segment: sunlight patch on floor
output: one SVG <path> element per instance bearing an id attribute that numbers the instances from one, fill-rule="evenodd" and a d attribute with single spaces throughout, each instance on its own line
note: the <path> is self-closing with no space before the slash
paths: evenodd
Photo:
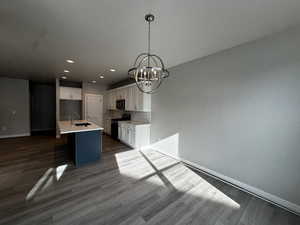
<path id="1" fill-rule="evenodd" d="M 58 166 L 56 169 L 56 177 L 57 181 L 60 179 L 66 169 L 68 165 L 66 164 L 64 165 Z"/>
<path id="2" fill-rule="evenodd" d="M 49 176 L 52 172 L 53 168 L 49 168 L 44 174 L 38 181 L 30 191 L 27 195 L 26 198 L 26 200 L 28 200 L 32 199 L 35 194 L 37 191 L 48 178 Z"/>
<path id="3" fill-rule="evenodd" d="M 184 193 L 191 198 L 201 201 L 208 201 L 213 202 L 216 204 L 225 206 L 233 210 L 239 209 L 240 205 L 235 201 L 212 185 L 198 174 L 180 162 L 155 151 L 150 150 L 142 151 L 135 150 L 133 151 L 114 154 L 115 156 L 120 174 L 135 180 L 143 180 L 150 184 L 152 184 L 168 188 L 165 190 L 172 190 Z"/>
<path id="4" fill-rule="evenodd" d="M 135 179 L 142 179 L 142 178 L 155 173 L 155 171 L 144 158 L 140 155 L 139 151 L 135 150 L 132 151 L 120 153 L 115 154 L 116 161 L 118 165 L 118 167 L 120 174 L 125 175 L 128 177 Z"/>
<path id="5" fill-rule="evenodd" d="M 63 165 L 62 165 L 55 168 L 49 168 L 38 181 L 29 192 L 26 196 L 26 200 L 28 201 L 33 199 L 38 193 L 41 193 L 56 182 L 61 178 L 65 171 L 68 166 L 67 164 Z"/>

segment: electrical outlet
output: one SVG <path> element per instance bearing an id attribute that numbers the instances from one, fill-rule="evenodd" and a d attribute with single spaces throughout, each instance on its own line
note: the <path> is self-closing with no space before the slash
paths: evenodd
<path id="1" fill-rule="evenodd" d="M 6 126 L 2 126 L 1 129 L 1 131 L 6 131 L 7 129 L 7 127 Z"/>

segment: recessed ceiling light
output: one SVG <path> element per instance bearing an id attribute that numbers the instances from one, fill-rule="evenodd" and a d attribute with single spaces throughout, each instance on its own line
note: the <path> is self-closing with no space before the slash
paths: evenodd
<path id="1" fill-rule="evenodd" d="M 102 75 L 100 75 L 100 78 L 103 79 L 105 77 Z"/>
<path id="2" fill-rule="evenodd" d="M 110 69 L 111 72 L 115 72 L 117 70 L 113 68 Z"/>
<path id="3" fill-rule="evenodd" d="M 90 82 L 95 83 L 97 82 L 94 80 Z"/>
<path id="4" fill-rule="evenodd" d="M 68 59 L 65 61 L 71 64 L 75 63 L 73 60 L 69 59 Z"/>
<path id="5" fill-rule="evenodd" d="M 65 79 L 63 80 L 67 79 L 67 76 L 61 76 L 61 79 Z"/>
<path id="6" fill-rule="evenodd" d="M 64 70 L 65 73 L 69 73 L 71 71 L 67 70 Z"/>

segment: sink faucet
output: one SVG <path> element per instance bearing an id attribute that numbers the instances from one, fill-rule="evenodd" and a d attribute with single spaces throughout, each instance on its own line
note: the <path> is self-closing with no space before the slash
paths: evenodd
<path id="1" fill-rule="evenodd" d="M 74 123 L 74 118 L 77 119 L 74 117 L 80 118 L 80 115 L 76 112 L 72 112 L 70 116 L 70 121 L 72 126 Z"/>

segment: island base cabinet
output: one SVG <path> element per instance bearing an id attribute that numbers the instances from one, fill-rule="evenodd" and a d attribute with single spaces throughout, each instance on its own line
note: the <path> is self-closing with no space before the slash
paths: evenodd
<path id="1" fill-rule="evenodd" d="M 90 163 L 98 161 L 101 157 L 102 147 L 102 131 L 96 130 L 98 131 L 91 131 L 81 132 L 70 134 L 69 135 L 68 139 L 69 145 L 71 148 L 72 153 L 72 157 L 76 167 L 80 167 Z"/>

